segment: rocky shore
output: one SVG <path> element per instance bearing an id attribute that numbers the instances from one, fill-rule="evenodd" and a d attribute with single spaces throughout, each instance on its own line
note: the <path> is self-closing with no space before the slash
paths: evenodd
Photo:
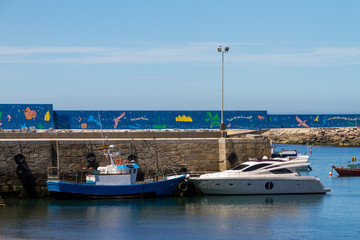
<path id="1" fill-rule="evenodd" d="M 337 128 L 295 128 L 291 129 L 287 128 L 271 129 L 263 131 L 262 135 L 272 140 L 273 143 L 290 144 L 324 145 L 341 146 L 348 147 L 352 146 L 356 147 L 360 147 L 360 128 L 356 127 L 341 127 Z"/>

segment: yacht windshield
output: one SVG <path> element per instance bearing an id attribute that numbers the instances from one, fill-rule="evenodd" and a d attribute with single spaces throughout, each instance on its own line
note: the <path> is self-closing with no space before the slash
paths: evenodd
<path id="1" fill-rule="evenodd" d="M 244 168 L 250 166 L 246 164 L 241 164 L 233 168 L 231 169 L 233 170 L 240 170 Z"/>
<path id="2" fill-rule="evenodd" d="M 256 170 L 263 167 L 270 165 L 272 164 L 266 163 L 261 163 L 263 164 L 258 164 L 250 167 L 242 171 L 244 172 Z"/>

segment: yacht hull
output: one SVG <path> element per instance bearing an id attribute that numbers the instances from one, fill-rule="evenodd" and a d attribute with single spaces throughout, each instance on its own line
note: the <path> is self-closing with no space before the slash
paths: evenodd
<path id="1" fill-rule="evenodd" d="M 304 176 L 302 177 L 287 178 L 271 177 L 248 177 L 226 178 L 203 178 L 199 177 L 190 179 L 193 184 L 204 194 L 211 195 L 256 195 L 289 194 L 324 194 L 331 190 L 324 187 L 318 178 L 309 176 Z"/>

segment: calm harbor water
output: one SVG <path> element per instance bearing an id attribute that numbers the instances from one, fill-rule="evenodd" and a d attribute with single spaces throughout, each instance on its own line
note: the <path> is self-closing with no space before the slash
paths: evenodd
<path id="1" fill-rule="evenodd" d="M 360 148 L 313 147 L 313 154 L 309 156 L 313 170 L 301 174 L 319 176 L 325 187 L 330 188 L 334 191 L 325 195 L 250 196 L 204 196 L 175 198 L 111 200 L 63 201 L 53 199 L 45 200 L 17 200 L 7 201 L 7 207 L 0 207 L 0 239 L 142 239 L 317 239 L 357 239 L 360 233 L 360 177 L 338 177 L 337 173 L 333 171 L 333 177 L 328 177 L 332 165 L 339 165 L 355 156 L 360 160 Z M 309 151 L 309 147 L 294 145 L 277 145 L 276 149 L 296 149 L 301 153 Z"/>

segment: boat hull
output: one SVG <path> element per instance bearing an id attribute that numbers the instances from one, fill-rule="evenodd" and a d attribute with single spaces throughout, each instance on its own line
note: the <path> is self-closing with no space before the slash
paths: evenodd
<path id="1" fill-rule="evenodd" d="M 249 177 L 227 178 L 214 178 L 210 179 L 194 178 L 189 179 L 203 194 L 212 195 L 262 195 L 285 194 L 324 194 L 331 190 L 325 188 L 317 177 L 305 176 L 297 178 L 261 177 Z"/>
<path id="2" fill-rule="evenodd" d="M 339 167 L 334 167 L 333 165 L 333 167 L 338 174 L 342 176 L 360 176 L 360 169 L 355 169 Z"/>
<path id="3" fill-rule="evenodd" d="M 99 185 L 84 183 L 75 183 L 59 181 L 47 181 L 48 192 L 49 191 L 51 195 L 57 198 L 65 198 L 69 199 L 84 198 L 131 198 L 145 197 L 168 196 L 172 195 L 179 183 L 185 179 L 186 175 L 182 175 L 182 176 L 174 178 L 168 180 L 164 180 L 155 182 L 132 184 L 128 185 Z"/>

